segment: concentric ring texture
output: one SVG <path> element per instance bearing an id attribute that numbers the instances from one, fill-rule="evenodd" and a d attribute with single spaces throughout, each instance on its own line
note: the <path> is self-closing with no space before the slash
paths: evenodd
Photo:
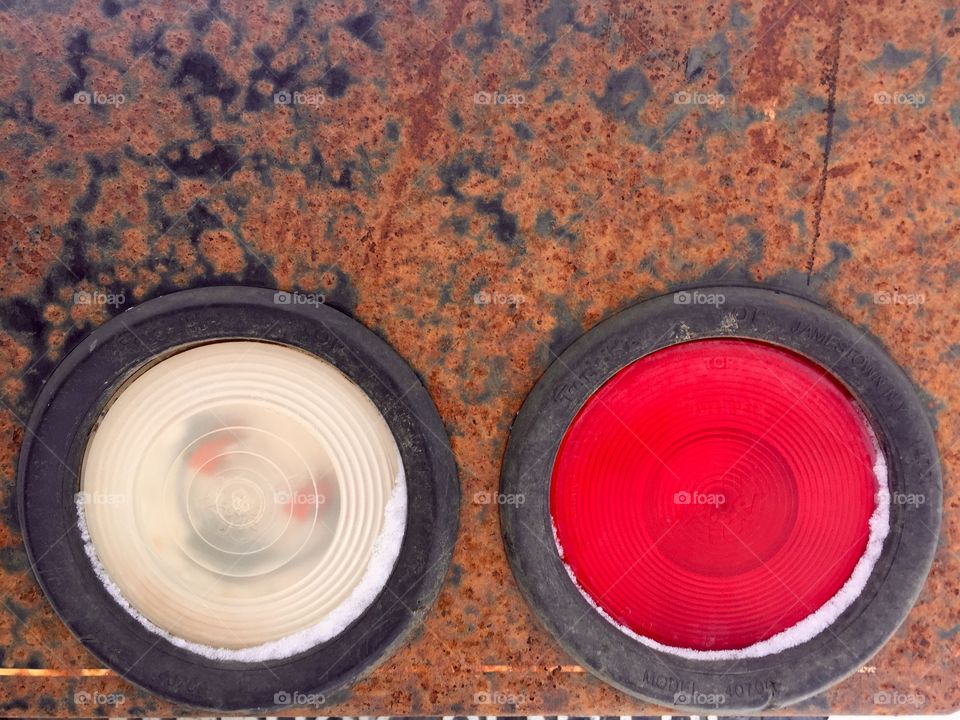
<path id="1" fill-rule="evenodd" d="M 91 434 L 83 461 L 78 506 L 90 556 L 107 587 L 138 620 L 192 650 L 216 649 L 215 658 L 260 659 L 287 655 L 283 640 L 322 628 L 312 639 L 323 640 L 357 617 L 381 590 L 398 555 L 403 533 L 406 488 L 398 447 L 383 416 L 364 392 L 333 365 L 296 348 L 255 341 L 224 341 L 188 348 L 149 367 L 120 389 Z"/>
<path id="2" fill-rule="evenodd" d="M 830 624 L 863 588 L 887 531 L 887 495 L 884 459 L 868 421 L 848 391 L 824 369 L 787 349 L 753 340 L 721 338 L 690 341 L 659 350 L 624 367 L 587 400 L 563 436 L 553 467 L 550 504 L 558 548 L 572 578 L 591 603 L 627 633 L 658 648 L 701 658 L 753 649 L 758 656 L 801 642 Z"/>

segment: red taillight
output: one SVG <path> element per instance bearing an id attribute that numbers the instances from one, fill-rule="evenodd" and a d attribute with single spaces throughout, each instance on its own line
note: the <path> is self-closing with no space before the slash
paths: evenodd
<path id="1" fill-rule="evenodd" d="M 794 353 L 766 343 L 739 339 L 708 339 L 661 349 L 623 368 L 588 399 L 566 431 L 554 463 L 550 503 L 556 535 L 569 571 L 587 596 L 613 620 L 631 632 L 667 646 L 697 650 L 742 649 L 785 631 L 819 609 L 842 589 L 866 549 L 878 488 L 878 447 L 866 419 L 847 390 L 822 368 Z"/>

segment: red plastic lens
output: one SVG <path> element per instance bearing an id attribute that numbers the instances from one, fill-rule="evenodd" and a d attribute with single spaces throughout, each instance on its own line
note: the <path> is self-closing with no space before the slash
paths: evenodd
<path id="1" fill-rule="evenodd" d="M 612 619 L 632 632 L 668 646 L 697 650 L 735 650 L 751 646 L 797 624 L 837 594 L 864 553 L 877 500 L 876 441 L 853 397 L 823 368 L 790 351 L 760 342 L 737 339 L 709 339 L 680 344 L 653 353 L 622 369 L 589 398 L 566 431 L 553 468 L 550 508 L 564 559 L 581 588 Z"/>

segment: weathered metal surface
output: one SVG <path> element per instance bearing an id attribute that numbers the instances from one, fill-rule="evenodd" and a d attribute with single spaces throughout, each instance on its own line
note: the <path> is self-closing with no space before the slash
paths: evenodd
<path id="1" fill-rule="evenodd" d="M 446 585 L 419 636 L 326 712 L 359 714 L 570 713 L 644 714 L 657 711 L 598 682 L 563 654 L 522 601 L 504 557 L 493 494 L 511 419 L 540 373 L 569 341 L 615 310 L 680 283 L 752 280 L 789 287 L 836 310 L 877 336 L 918 385 L 937 430 L 946 476 L 943 543 L 919 605 L 869 668 L 792 711 L 803 714 L 944 712 L 960 705 L 960 526 L 955 491 L 958 463 L 960 214 L 957 154 L 960 132 L 960 21 L 951 5 L 913 0 L 898 4 L 822 1 L 665 4 L 403 0 L 387 3 L 87 2 L 9 2 L 0 7 L 0 564 L 0 711 L 5 715 L 172 715 L 182 712 L 103 671 L 51 612 L 30 573 L 18 533 L 13 496 L 16 455 L 34 396 L 56 361 L 90 329 L 137 302 L 184 287 L 237 282 L 322 294 L 388 340 L 422 376 L 448 427 L 464 487 L 460 537 Z"/>

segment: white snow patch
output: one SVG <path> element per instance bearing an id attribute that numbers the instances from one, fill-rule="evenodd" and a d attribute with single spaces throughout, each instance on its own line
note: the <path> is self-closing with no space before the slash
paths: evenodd
<path id="1" fill-rule="evenodd" d="M 144 627 L 179 647 L 216 661 L 259 662 L 290 657 L 307 650 L 340 634 L 371 605 L 385 585 L 398 557 L 405 531 L 407 502 L 406 483 L 402 460 L 398 459 L 398 472 L 389 498 L 384 508 L 384 520 L 382 528 L 373 545 L 371 556 L 363 576 L 349 596 L 318 623 L 295 633 L 260 645 L 238 649 L 218 648 L 189 641 L 171 634 L 157 626 L 137 611 L 123 595 L 119 588 L 110 578 L 99 559 L 89 534 L 84 511 L 82 493 L 77 493 L 75 499 L 78 515 L 78 524 L 87 554 L 99 579 L 115 601 Z"/>
<path id="2" fill-rule="evenodd" d="M 674 329 L 674 338 L 678 341 L 687 341 L 693 338 L 693 334 L 690 327 L 685 322 L 681 322 L 678 328 Z"/>
<path id="3" fill-rule="evenodd" d="M 735 314 L 731 312 L 723 315 L 719 328 L 722 331 L 727 332 L 731 332 L 738 329 L 738 321 Z"/>
<path id="4" fill-rule="evenodd" d="M 873 469 L 877 482 L 876 507 L 869 521 L 869 534 L 866 548 L 847 580 L 835 595 L 814 612 L 794 625 L 767 639 L 741 649 L 717 650 L 701 650 L 669 646 L 639 634 L 620 624 L 599 606 L 579 583 L 568 563 L 563 561 L 567 574 L 586 600 L 601 616 L 631 638 L 649 647 L 685 658 L 704 661 L 755 658 L 776 654 L 806 642 L 825 630 L 857 599 L 865 587 L 882 551 L 884 541 L 889 531 L 890 493 L 888 487 L 888 469 L 882 449 L 866 417 L 861 412 L 861 418 L 871 438 L 876 455 Z M 555 541 L 562 561 L 564 555 L 555 524 L 551 521 Z"/>

